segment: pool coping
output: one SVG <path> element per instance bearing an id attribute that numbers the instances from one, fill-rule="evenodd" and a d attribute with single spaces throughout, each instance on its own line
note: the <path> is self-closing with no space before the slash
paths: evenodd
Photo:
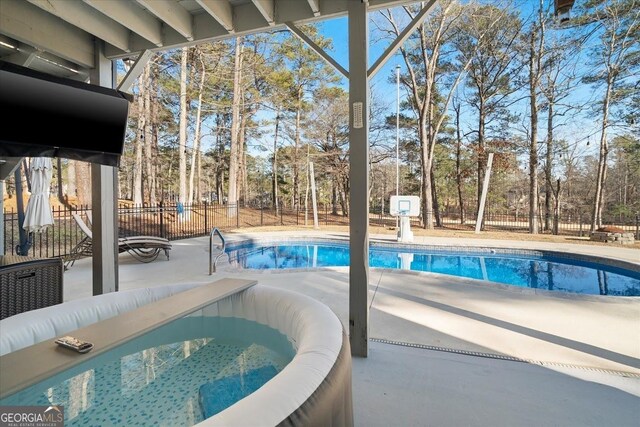
<path id="1" fill-rule="evenodd" d="M 89 353 L 81 354 L 60 347 L 51 340 L 46 340 L 37 344 L 0 356 L 0 400 L 23 389 L 104 353 L 133 338 L 140 336 L 149 331 L 255 285 L 258 281 L 238 279 L 221 279 L 145 305 L 128 312 L 83 327 L 74 332 L 75 337 L 92 343 L 96 346 Z"/>
<path id="2" fill-rule="evenodd" d="M 454 251 L 475 254 L 551 257 L 584 262 L 601 264 L 612 267 L 631 271 L 635 273 L 640 273 L 640 263 L 601 256 L 579 253 L 570 253 L 557 250 L 509 248 L 493 246 L 465 246 L 445 244 L 397 243 L 382 239 L 370 238 L 371 244 L 375 247 L 402 249 L 434 250 L 443 252 Z M 567 299 L 575 299 L 597 301 L 608 299 L 635 301 L 640 300 L 640 296 L 598 295 L 524 287 L 485 280 L 457 276 L 431 272 L 387 268 L 371 267 L 371 270 L 386 273 L 443 278 L 467 285 L 481 285 L 501 290 L 534 295 L 551 296 Z M 258 236 L 246 237 L 229 241 L 227 249 L 240 245 L 252 243 L 266 244 L 284 242 L 293 242 L 316 241 L 345 244 L 350 242 L 348 237 L 296 236 Z M 219 264 L 220 268 L 230 272 L 249 271 L 260 274 L 272 274 L 296 272 L 344 271 L 350 268 L 346 266 L 316 267 L 308 268 L 284 269 L 246 269 L 232 266 L 228 263 L 229 259 L 228 255 L 220 259 L 226 259 L 226 264 Z"/>

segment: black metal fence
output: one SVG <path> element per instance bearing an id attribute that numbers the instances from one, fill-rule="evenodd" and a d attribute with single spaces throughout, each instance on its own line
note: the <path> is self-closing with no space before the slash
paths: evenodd
<path id="1" fill-rule="evenodd" d="M 591 215 L 587 213 L 577 213 L 567 212 L 557 216 L 552 215 L 548 217 L 541 215 L 538 219 L 539 232 L 545 234 L 588 236 L 590 232 Z M 521 211 L 510 211 L 487 209 L 483 219 L 482 231 L 503 231 L 529 233 L 529 214 Z M 471 212 L 461 219 L 459 210 L 445 210 L 440 213 L 440 224 L 437 224 L 435 211 L 431 213 L 435 227 L 446 229 L 465 230 L 475 229 L 477 218 L 475 212 L 470 209 L 466 212 Z M 603 216 L 603 224 L 619 227 L 628 232 L 634 233 L 636 239 L 640 241 L 640 213 L 632 215 Z M 370 215 L 370 224 L 386 227 L 395 226 L 397 218 L 386 213 L 381 213 L 379 209 Z M 422 218 L 411 218 L 411 227 L 420 227 L 422 223 Z"/>
<path id="2" fill-rule="evenodd" d="M 208 235 L 214 226 L 222 230 L 270 226 L 304 226 L 313 224 L 313 214 L 311 209 L 275 209 L 264 207 L 232 204 L 224 205 L 207 203 L 188 205 L 172 203 L 153 206 L 142 206 L 122 205 L 118 207 L 119 236 L 146 235 L 159 236 L 174 240 Z M 64 207 L 52 209 L 54 224 L 41 233 L 31 235 L 32 241 L 27 255 L 40 258 L 66 256 L 85 236 L 71 214 L 76 211 L 87 222 L 89 208 L 84 206 L 73 210 Z M 540 218 L 540 229 L 542 233 L 582 236 L 589 235 L 590 218 L 588 214 L 566 214 L 550 219 L 548 229 L 544 218 Z M 484 217 L 484 231 L 528 232 L 528 214 L 520 212 L 507 212 L 488 209 Z M 18 214 L 13 210 L 4 210 L 4 246 L 6 254 L 15 254 L 19 239 Z M 441 229 L 469 230 L 475 228 L 476 215 L 467 215 L 464 221 L 460 220 L 459 212 L 450 210 L 441 212 Z M 319 207 L 318 220 L 321 226 L 348 225 L 350 220 L 337 209 L 327 205 Z M 635 234 L 636 239 L 640 240 L 640 214 L 625 217 L 605 218 L 606 225 L 615 225 Z M 370 212 L 370 224 L 376 226 L 395 227 L 397 219 L 385 212 Z M 411 218 L 413 227 L 421 227 L 421 218 Z M 558 230 L 553 229 L 554 219 Z"/>

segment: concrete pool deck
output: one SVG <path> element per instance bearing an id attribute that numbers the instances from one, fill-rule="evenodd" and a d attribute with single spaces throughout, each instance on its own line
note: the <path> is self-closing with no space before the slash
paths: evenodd
<path id="1" fill-rule="evenodd" d="M 370 337 L 381 340 L 370 343 L 370 356 L 366 359 L 353 358 L 354 404 L 357 425 L 635 425 L 640 417 L 640 298 L 616 298 L 583 296 L 569 297 L 505 286 L 479 286 L 477 281 L 432 274 L 372 269 L 370 275 Z M 346 326 L 348 319 L 348 268 L 291 272 L 255 272 L 219 269 L 213 276 L 208 276 L 208 237 L 173 241 L 171 260 L 142 264 L 125 254 L 120 255 L 120 290 L 187 282 L 206 282 L 224 277 L 256 278 L 260 283 L 304 293 L 328 305 Z M 556 250 L 620 259 L 640 264 L 640 250 L 617 247 L 525 241 L 468 240 L 417 236 L 415 243 Z M 91 295 L 91 261 L 85 258 L 65 274 L 65 301 Z M 344 237 L 345 233 L 318 233 L 306 230 L 302 233 L 228 233 L 228 240 L 262 237 L 305 236 Z M 370 236 L 390 242 L 393 236 Z M 393 345 L 388 342 L 411 344 L 416 346 Z M 526 363 L 500 358 L 523 359 Z"/>

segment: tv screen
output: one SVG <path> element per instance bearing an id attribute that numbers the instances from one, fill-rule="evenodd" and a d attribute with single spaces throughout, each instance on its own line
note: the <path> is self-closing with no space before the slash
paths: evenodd
<path id="1" fill-rule="evenodd" d="M 129 103 L 127 95 L 115 90 L 66 79 L 58 78 L 0 61 L 0 110 L 3 117 L 0 129 L 0 157 L 60 157 L 93 162 L 113 166 L 118 166 L 124 143 L 127 122 Z"/>

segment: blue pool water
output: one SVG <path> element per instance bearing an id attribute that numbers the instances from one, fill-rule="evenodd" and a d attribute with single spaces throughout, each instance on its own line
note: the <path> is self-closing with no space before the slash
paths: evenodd
<path id="1" fill-rule="evenodd" d="M 640 296 L 640 272 L 627 270 L 600 264 L 544 255 L 523 255 L 488 253 L 454 252 L 442 250 L 401 249 L 371 245 L 370 252 L 370 267 L 401 269 L 430 272 L 491 281 L 515 286 L 585 294 L 628 296 Z M 246 245 L 227 248 L 232 263 L 248 269 L 286 269 L 343 266 L 349 266 L 349 248 L 346 243 L 310 242 L 289 242 L 285 244 L 261 245 Z"/>
<path id="2" fill-rule="evenodd" d="M 65 426 L 161 426 L 191 426 L 203 420 L 205 411 L 208 416 L 221 411 L 264 384 L 289 363 L 294 355 L 294 350 L 286 337 L 273 329 L 245 319 L 191 316 L 179 319 L 79 365 L 0 401 L 0 405 L 63 405 L 65 415 Z"/>

